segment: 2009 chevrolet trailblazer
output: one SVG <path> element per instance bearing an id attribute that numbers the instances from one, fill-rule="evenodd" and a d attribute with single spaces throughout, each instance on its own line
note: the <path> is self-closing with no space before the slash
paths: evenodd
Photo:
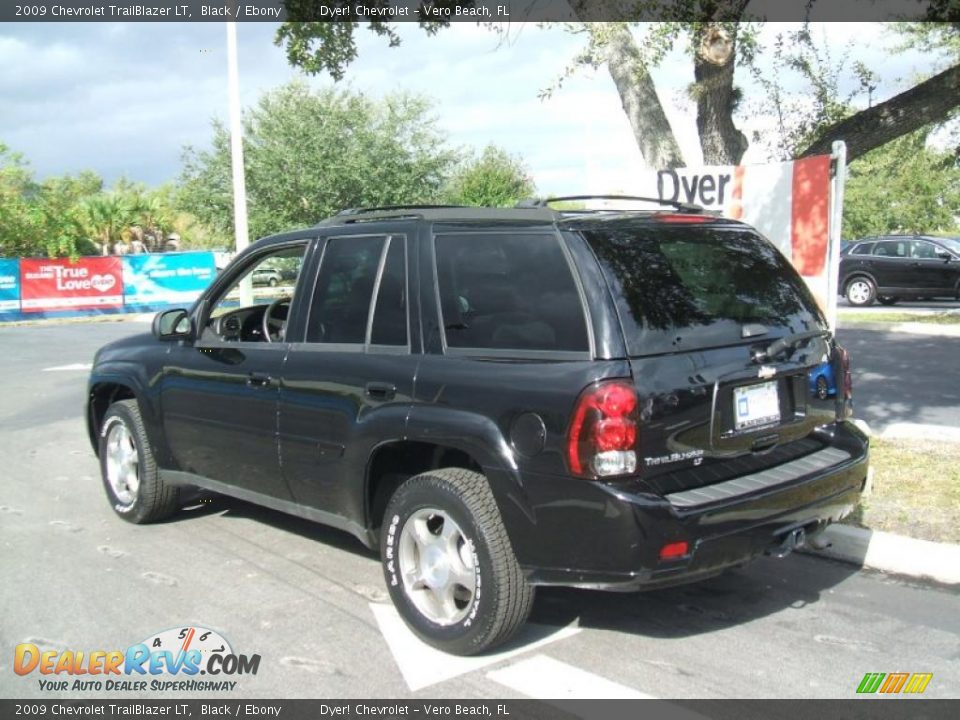
<path id="1" fill-rule="evenodd" d="M 88 424 L 110 503 L 120 517 L 139 524 L 173 514 L 183 486 L 201 487 L 341 528 L 380 551 L 388 590 L 405 621 L 423 640 L 453 653 L 475 654 L 505 640 L 526 620 L 538 584 L 621 590 L 651 588 L 709 577 L 764 553 L 785 554 L 854 509 L 867 473 L 868 440 L 848 421 L 852 399 L 849 362 L 801 278 L 773 246 L 749 226 L 679 205 L 651 210 L 558 211 L 533 203 L 514 209 L 398 207 L 346 211 L 309 229 L 265 238 L 241 253 L 189 310 L 165 310 L 154 319 L 153 332 L 106 345 L 96 356 L 89 383 Z M 286 280 L 274 288 L 250 281 L 265 267 Z M 823 389 L 811 381 L 828 364 L 834 383 Z"/>

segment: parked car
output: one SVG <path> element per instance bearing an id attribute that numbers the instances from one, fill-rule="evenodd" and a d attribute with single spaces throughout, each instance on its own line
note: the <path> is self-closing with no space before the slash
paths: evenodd
<path id="1" fill-rule="evenodd" d="M 388 592 L 405 622 L 426 642 L 455 654 L 479 653 L 508 639 L 526 620 L 538 585 L 634 591 L 702 580 L 764 554 L 785 555 L 854 510 L 867 477 L 868 439 L 849 421 L 852 399 L 849 355 L 836 342 L 806 285 L 777 249 L 748 225 L 677 204 L 649 211 L 555 211 L 541 203 L 515 209 L 402 207 L 349 210 L 307 229 L 262 239 L 242 252 L 191 307 L 158 313 L 151 332 L 111 343 L 97 353 L 89 380 L 87 418 L 107 497 L 120 518 L 140 524 L 173 515 L 183 487 L 201 487 L 340 528 L 380 552 Z M 238 286 L 249 272 L 269 258 L 303 261 L 290 295 L 237 308 Z M 827 362 L 836 378 L 834 397 L 810 394 L 808 374 Z"/>
<path id="2" fill-rule="evenodd" d="M 824 361 L 808 373 L 809 383 L 809 392 L 817 398 L 822 400 L 836 395 L 837 389 L 833 366 L 830 361 Z"/>
<path id="3" fill-rule="evenodd" d="M 868 306 L 877 301 L 885 305 L 892 305 L 902 299 L 933 298 L 960 299 L 960 243 L 957 239 L 922 236 L 892 235 L 864 239 L 855 243 L 841 255 L 839 289 L 851 305 Z"/>
<path id="4" fill-rule="evenodd" d="M 252 285 L 267 285 L 274 288 L 282 283 L 284 279 L 280 271 L 268 268 L 256 268 L 252 274 Z"/>

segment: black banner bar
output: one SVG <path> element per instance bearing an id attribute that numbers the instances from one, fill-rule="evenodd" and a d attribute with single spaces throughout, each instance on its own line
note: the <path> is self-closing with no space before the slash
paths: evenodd
<path id="1" fill-rule="evenodd" d="M 0 5 L 0 22 L 209 22 L 224 21 L 253 22 L 317 21 L 332 22 L 402 22 L 441 23 L 462 22 L 511 23 L 531 21 L 702 21 L 705 7 L 715 20 L 827 21 L 956 20 L 956 9 L 949 0 L 749 0 L 744 13 L 740 15 L 741 0 L 562 0 L 144 0 L 4 0 Z"/>
<path id="2" fill-rule="evenodd" d="M 198 720 L 212 718 L 243 718 L 250 720 L 363 720 L 370 718 L 496 718 L 515 720 L 768 720 L 906 720 L 916 718 L 943 720 L 956 717 L 957 701 L 874 697 L 853 700 L 565 700 L 318 700 L 226 699 L 192 700 L 0 700 L 0 717 L 5 719 L 26 718 L 41 720 L 69 718 L 118 718 L 137 719 L 154 717 Z"/>

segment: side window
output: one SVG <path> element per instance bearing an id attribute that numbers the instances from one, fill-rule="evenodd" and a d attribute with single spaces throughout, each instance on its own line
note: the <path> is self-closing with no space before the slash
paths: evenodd
<path id="1" fill-rule="evenodd" d="M 385 239 L 384 237 L 341 237 L 328 240 L 324 250 L 313 299 L 310 307 L 306 341 L 320 343 L 335 343 L 364 344 L 371 301 Z"/>
<path id="2" fill-rule="evenodd" d="M 851 253 L 853 255 L 869 255 L 871 252 L 874 246 L 872 243 L 863 243 L 855 247 Z"/>
<path id="3" fill-rule="evenodd" d="M 240 275 L 233 283 L 212 300 L 212 305 L 203 335 L 205 340 L 256 342 L 281 342 L 285 338 L 287 319 L 296 289 L 307 245 L 305 241 L 261 253 L 247 262 Z"/>
<path id="4" fill-rule="evenodd" d="M 451 348 L 468 348 L 588 352 L 589 344 L 585 319 L 579 293 L 558 237 L 552 234 L 438 234 L 435 243 L 440 300 L 447 346 Z"/>
<path id="5" fill-rule="evenodd" d="M 937 248 L 931 243 L 923 241 L 914 241 L 912 244 L 912 257 L 919 259 L 938 259 L 936 252 Z"/>
<path id="6" fill-rule="evenodd" d="M 885 241 L 876 243 L 873 254 L 875 256 L 880 256 L 898 258 L 903 258 L 908 257 L 908 245 L 906 241 Z"/>
<path id="7" fill-rule="evenodd" d="M 378 288 L 370 341 L 372 345 L 404 346 L 408 345 L 407 304 L 407 280 L 405 241 L 402 237 L 392 237 L 390 243 Z"/>

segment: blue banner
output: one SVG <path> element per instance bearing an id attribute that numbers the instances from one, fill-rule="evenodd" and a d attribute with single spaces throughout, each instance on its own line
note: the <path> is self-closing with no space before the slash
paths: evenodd
<path id="1" fill-rule="evenodd" d="M 0 313 L 20 313 L 20 272 L 18 259 L 0 259 Z"/>
<path id="2" fill-rule="evenodd" d="M 124 303 L 126 307 L 152 307 L 164 305 L 189 306 L 217 275 L 213 252 L 172 253 L 123 256 Z"/>

